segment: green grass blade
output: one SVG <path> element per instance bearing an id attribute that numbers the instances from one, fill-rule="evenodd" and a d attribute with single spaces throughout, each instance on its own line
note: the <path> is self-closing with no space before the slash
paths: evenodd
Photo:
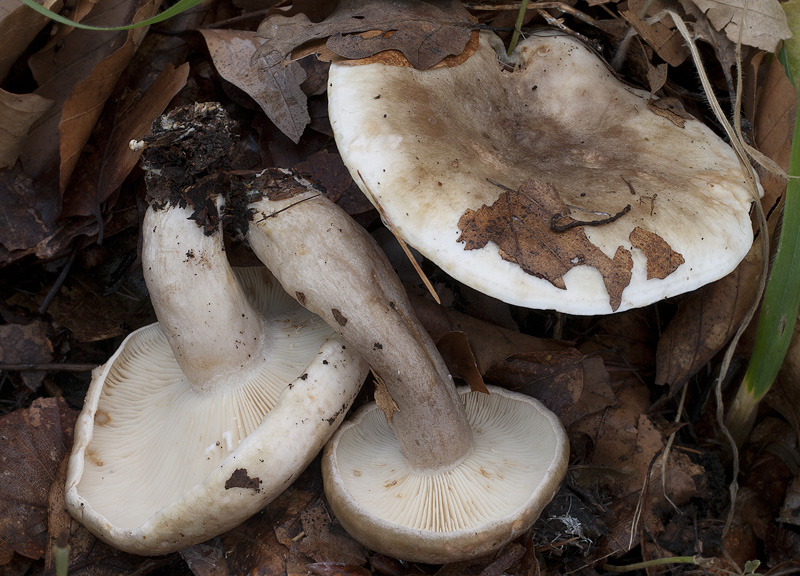
<path id="1" fill-rule="evenodd" d="M 787 185 L 780 237 L 769 279 L 765 291 L 753 353 L 740 389 L 729 414 L 730 428 L 740 428 L 738 437 L 743 439 L 742 434 L 752 423 L 758 403 L 771 387 L 782 364 L 793 334 L 800 303 L 800 179 L 790 178 Z M 800 43 L 795 38 L 787 41 L 779 56 L 793 85 L 797 88 L 795 80 L 800 69 Z M 792 176 L 800 176 L 800 115 L 797 115 L 793 133 L 788 174 Z M 793 30 L 797 30 L 800 23 L 800 1 L 792 0 L 784 5 Z"/>
<path id="2" fill-rule="evenodd" d="M 50 19 L 69 26 L 87 30 L 102 31 L 116 31 L 127 30 L 139 27 L 147 26 L 161 22 L 179 14 L 203 2 L 205 0 L 181 0 L 163 12 L 153 17 L 143 21 L 128 25 L 113 27 L 103 27 L 91 26 L 70 20 L 46 8 L 32 0 L 20 0 L 22 3 Z"/>

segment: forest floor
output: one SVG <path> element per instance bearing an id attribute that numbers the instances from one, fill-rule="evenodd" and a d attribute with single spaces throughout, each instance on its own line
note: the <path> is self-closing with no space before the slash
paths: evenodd
<path id="1" fill-rule="evenodd" d="M 737 479 L 730 446 L 720 429 L 715 398 L 717 384 L 727 403 L 735 393 L 748 360 L 755 330 L 745 331 L 724 378 L 719 377 L 722 356 L 755 295 L 760 259 L 752 253 L 732 275 L 691 293 L 618 314 L 579 316 L 507 305 L 454 280 L 428 260 L 421 265 L 443 305 L 436 305 L 404 256 L 392 258 L 423 321 L 459 381 L 483 381 L 537 397 L 561 418 L 570 439 L 571 456 L 566 481 L 531 530 L 490 556 L 442 566 L 403 562 L 368 550 L 341 529 L 325 498 L 318 458 L 292 486 L 252 519 L 215 538 L 167 556 L 145 557 L 121 552 L 102 542 L 69 516 L 63 504 L 66 467 L 75 424 L 95 366 L 105 363 L 129 333 L 156 320 L 141 269 L 141 222 L 146 206 L 146 180 L 130 141 L 142 139 L 160 114 L 196 102 L 220 102 L 234 120 L 238 145 L 229 152 L 232 167 L 248 171 L 278 166 L 302 173 L 384 244 L 390 244 L 379 215 L 352 180 L 337 151 L 327 114 L 326 85 L 331 48 L 323 45 L 330 36 L 380 30 L 403 30 L 407 40 L 389 47 L 422 59 L 436 51 L 457 56 L 468 49 L 442 21 L 430 22 L 421 2 L 406 2 L 404 17 L 390 16 L 384 0 L 362 3 L 359 29 L 347 28 L 333 1 L 297 0 L 290 12 L 250 0 L 229 0 L 204 3 L 147 31 L 91 32 L 49 23 L 15 2 L 0 2 L 0 78 L 0 122 L 11 127 L 7 137 L 0 133 L 0 453 L 0 575 L 54 574 L 57 552 L 69 546 L 68 574 L 193 574 L 197 576 L 252 574 L 387 575 L 519 575 L 636 573 L 785 574 L 800 572 L 800 375 L 784 371 L 760 408 L 752 431 L 739 451 Z M 670 21 L 644 22 L 645 0 L 581 0 L 567 3 L 531 2 L 522 29 L 551 24 L 591 45 L 631 85 L 664 99 L 676 99 L 689 114 L 725 136 L 708 106 L 687 46 Z M 742 120 L 748 142 L 787 170 L 796 103 L 795 92 L 772 51 L 786 35 L 780 17 L 766 11 L 742 38 Z M 680 10 L 697 40 L 710 80 L 730 116 L 737 36 L 704 13 L 706 1 L 657 2 L 648 8 L 651 15 L 668 4 Z M 153 15 L 159 7 L 148 0 L 78 1 L 70 5 L 70 17 L 95 25 L 112 25 Z M 510 40 L 519 5 L 450 2 L 447 12 Z M 786 181 L 762 170 L 763 205 L 772 229 L 777 226 Z M 227 252 L 234 266 L 257 263 L 245 244 L 232 239 Z M 351 58 L 373 58 L 387 46 L 356 42 Z M 306 36 L 284 24 L 304 14 L 317 26 Z M 268 17 L 279 23 L 266 51 L 258 27 Z M 371 400 L 374 386 L 370 376 L 355 404 Z M 288 53 L 296 55 L 290 66 L 280 64 Z"/>

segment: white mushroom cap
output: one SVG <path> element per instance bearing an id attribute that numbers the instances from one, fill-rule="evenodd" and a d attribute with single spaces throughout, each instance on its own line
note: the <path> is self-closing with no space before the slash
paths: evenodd
<path id="1" fill-rule="evenodd" d="M 174 271 L 185 293 L 171 296 L 186 301 L 209 287 L 208 299 L 194 302 L 196 318 L 181 322 L 174 312 L 163 314 L 174 323 L 171 337 L 156 323 L 130 334 L 106 364 L 96 369 L 75 432 L 75 440 L 68 470 L 66 498 L 69 511 L 103 541 L 126 551 L 143 554 L 163 554 L 195 544 L 231 528 L 258 511 L 292 483 L 323 446 L 349 408 L 367 371 L 366 363 L 350 351 L 325 322 L 294 302 L 265 269 L 239 269 L 234 277 L 223 251 L 220 234 L 209 238 L 191 221 L 187 230 L 173 233 L 183 238 L 182 253 L 194 245 L 196 253 Z M 245 352 L 230 365 L 221 356 L 207 371 L 183 370 L 180 363 L 193 356 L 191 346 L 183 347 L 179 361 L 170 340 L 194 342 L 205 329 L 231 357 L 244 348 Z M 247 295 L 257 314 L 248 307 L 237 310 L 213 301 L 219 295 L 209 288 L 218 279 L 226 291 Z M 145 227 L 146 232 L 159 228 L 167 233 L 184 224 L 190 211 L 175 210 L 175 220 Z M 229 333 L 239 318 L 256 318 L 257 333 L 244 335 L 238 325 Z M 218 308 L 238 317 L 214 324 Z M 196 371 L 199 383 L 186 375 Z M 183 237 L 181 232 L 194 233 L 196 238 Z"/>
<path id="2" fill-rule="evenodd" d="M 341 156 L 356 181 L 376 201 L 406 241 L 456 279 L 480 291 L 516 305 L 581 314 L 604 313 L 638 307 L 697 288 L 732 271 L 753 243 L 748 211 L 752 197 L 735 152 L 700 121 L 685 118 L 683 128 L 648 108 L 648 94 L 622 84 L 595 54 L 573 38 L 541 32 L 523 41 L 513 56 L 517 68 L 509 73 L 498 60 L 496 37 L 482 32 L 479 50 L 460 66 L 423 71 L 380 64 L 354 65 L 344 62 L 331 65 L 328 90 L 330 119 Z M 579 227 L 608 261 L 610 279 L 583 262 L 583 251 L 562 253 L 542 264 L 558 232 L 524 236 L 529 216 L 519 205 L 536 203 L 549 184 L 560 198 L 564 222 L 604 219 L 631 206 L 628 213 L 604 225 Z M 495 231 L 480 230 L 485 246 L 467 250 L 460 220 L 480 210 L 494 210 Z M 507 197 L 522 199 L 511 211 L 503 211 Z M 524 245 L 520 254 L 511 253 L 518 244 Z M 510 194 L 489 181 L 508 187 Z"/>
<path id="3" fill-rule="evenodd" d="M 488 554 L 529 529 L 556 491 L 567 470 L 568 441 L 560 421 L 538 401 L 527 396 L 490 386 L 491 395 L 460 390 L 473 433 L 474 449 L 456 466 L 435 470 L 411 469 L 401 452 L 392 427 L 375 404 L 366 405 L 340 427 L 326 447 L 323 459 L 323 475 L 327 497 L 336 516 L 348 532 L 371 549 L 406 560 L 440 563 Z"/>

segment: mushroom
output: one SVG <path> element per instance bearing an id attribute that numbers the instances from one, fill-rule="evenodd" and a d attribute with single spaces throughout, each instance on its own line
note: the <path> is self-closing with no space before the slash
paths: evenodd
<path id="1" fill-rule="evenodd" d="M 458 281 L 514 305 L 580 314 L 598 314 L 638 307 L 697 288 L 730 273 L 747 252 L 753 239 L 748 211 L 753 197 L 734 151 L 711 130 L 666 101 L 649 100 L 649 94 L 621 83 L 599 57 L 577 40 L 557 32 L 541 30 L 530 35 L 504 63 L 502 43 L 492 33 L 482 32 L 478 50 L 461 65 L 424 71 L 378 63 L 336 62 L 331 65 L 328 86 L 329 114 L 338 149 L 354 179 L 401 237 Z"/>
<path id="2" fill-rule="evenodd" d="M 557 490 L 567 468 L 568 441 L 558 418 L 530 397 L 494 388 L 489 395 L 462 391 L 459 395 L 436 347 L 415 316 L 405 292 L 383 253 L 366 231 L 322 195 L 310 191 L 287 195 L 266 195 L 249 205 L 254 214 L 247 238 L 254 252 L 273 272 L 286 291 L 325 320 L 368 361 L 378 379 L 377 403 L 367 404 L 335 434 L 323 453 L 323 474 L 326 495 L 335 514 L 349 533 L 373 550 L 408 560 L 436 563 L 453 561 L 490 553 L 528 529 Z M 302 237 L 289 233 L 293 230 L 304 230 Z M 305 273 L 313 267 L 319 274 Z"/>
<path id="3" fill-rule="evenodd" d="M 143 227 L 143 269 L 159 323 L 132 332 L 106 364 L 96 369 L 75 432 L 75 441 L 67 473 L 66 502 L 71 514 L 104 541 L 125 551 L 141 554 L 165 554 L 203 541 L 239 524 L 287 488 L 316 455 L 344 417 L 366 375 L 367 365 L 320 319 L 296 304 L 263 268 L 232 271 L 225 255 L 218 215 L 222 200 L 218 199 L 193 212 L 190 206 L 152 204 L 146 214 Z"/>

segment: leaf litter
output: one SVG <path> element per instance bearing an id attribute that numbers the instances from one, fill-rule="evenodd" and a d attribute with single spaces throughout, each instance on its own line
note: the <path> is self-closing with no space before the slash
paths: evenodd
<path id="1" fill-rule="evenodd" d="M 142 178 L 125 140 L 140 139 L 163 108 L 226 97 L 239 136 L 231 149 L 232 168 L 250 169 L 262 162 L 302 171 L 369 228 L 376 227 L 376 217 L 339 160 L 324 113 L 324 62 L 314 87 L 304 84 L 308 62 L 293 60 L 295 51 L 338 58 L 378 58 L 392 50 L 420 70 L 465 51 L 474 28 L 514 20 L 496 5 L 485 11 L 458 3 L 416 3 L 342 2 L 332 13 L 313 2 L 297 2 L 290 13 L 270 5 L 266 20 L 244 11 L 242 25 L 201 29 L 210 56 L 191 52 L 181 35 L 108 34 L 116 43 L 59 27 L 60 49 L 18 34 L 14 54 L 36 55 L 29 62 L 0 50 L 9 73 L 2 90 L 56 100 L 57 124 L 42 124 L 0 143 L 0 157 L 16 160 L 15 146 L 23 150 L 21 161 L 2 169 L 0 192 L 4 208 L 0 237 L 2 362 L 51 365 L 47 370 L 2 370 L 0 437 L 5 480 L 0 487 L 0 565 L 6 573 L 43 573 L 54 568 L 51 544 L 65 533 L 71 546 L 70 573 L 288 574 L 497 574 L 600 573 L 605 562 L 624 564 L 665 556 L 698 555 L 717 560 L 708 573 L 719 574 L 758 557 L 771 569 L 790 568 L 800 555 L 796 530 L 800 491 L 793 471 L 800 417 L 793 354 L 743 455 L 742 492 L 733 529 L 723 537 L 720 524 L 728 506 L 725 456 L 715 438 L 713 405 L 707 402 L 712 372 L 748 298 L 753 276 L 746 267 L 702 291 L 643 310 L 592 319 L 523 310 L 479 298 L 425 262 L 421 263 L 446 307 L 415 296 L 417 313 L 440 344 L 453 373 L 476 387 L 485 382 L 534 394 L 555 410 L 567 427 L 573 454 L 568 479 L 531 532 L 492 557 L 441 567 L 403 564 L 365 550 L 342 530 L 326 506 L 317 464 L 259 515 L 218 538 L 164 558 L 142 558 L 116 552 L 93 536 L 63 510 L 63 461 L 69 451 L 71 428 L 90 375 L 58 369 L 61 362 L 104 362 L 122 337 L 147 317 L 136 264 Z M 492 242 L 556 285 L 582 249 L 583 224 L 572 220 L 545 183 L 529 183 L 465 219 L 464 243 Z M 641 18 L 642 1 L 579 2 L 576 7 L 604 25 L 593 28 L 560 12 L 561 23 L 609 47 L 633 29 L 644 41 L 642 74 L 633 70 L 634 58 L 620 60 L 619 73 L 639 80 L 661 98 L 675 98 L 691 115 L 706 115 L 693 85 L 676 70 L 688 55 L 667 24 L 651 24 Z M 780 164 L 787 160 L 795 103 L 778 64 L 755 86 L 762 91 L 750 114 L 757 147 Z M 735 12 L 720 19 L 712 10 L 742 3 L 698 3 L 688 17 L 725 67 L 738 21 Z M 662 278 L 679 264 L 680 256 L 644 233 L 629 239 L 656 264 L 647 274 Z M 784 36 L 777 12 L 747 20 L 746 52 Z M 588 256 L 605 270 L 611 296 L 625 287 L 630 271 L 622 257 Z M 774 213 L 784 185 L 765 172 L 765 211 Z M 544 260 L 518 248 L 520 238 L 532 245 L 538 238 L 561 252 Z M 514 204 L 541 209 L 519 225 L 509 226 L 508 209 Z M 180 21 L 192 29 L 231 16 L 221 10 Z M 15 30 L 21 14 L 0 11 L 0 30 Z M 691 407 L 676 426 L 677 394 L 685 390 Z M 152 9 L 140 4 L 114 4 L 121 20 L 130 11 Z M 228 242 L 231 258 L 248 258 L 234 237 Z M 491 239 L 474 226 L 478 220 L 496 227 Z M 422 295 L 418 280 L 411 276 L 406 289 Z M 159 57 L 135 58 L 136 46 Z M 86 3 L 76 11 L 85 18 L 94 12 Z M 52 310 L 38 311 L 53 291 Z M 87 56 L 94 45 L 104 51 L 101 58 Z M 91 83 L 111 72 L 116 80 Z M 504 328 L 477 317 L 496 317 Z M 534 14 L 530 25 L 545 22 Z"/>

